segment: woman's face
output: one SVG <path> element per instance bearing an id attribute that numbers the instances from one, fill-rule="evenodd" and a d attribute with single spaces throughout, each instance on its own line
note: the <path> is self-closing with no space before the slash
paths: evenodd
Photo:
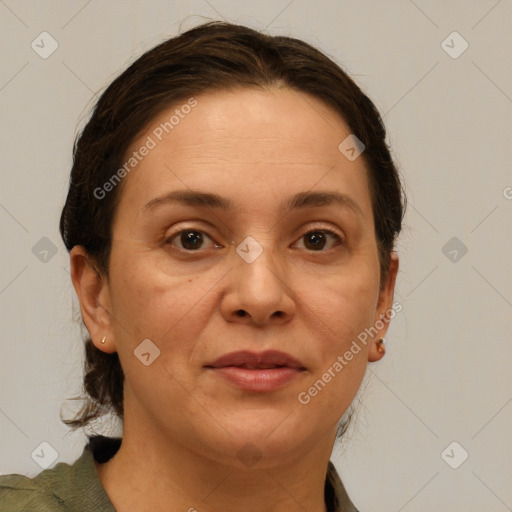
<path id="1" fill-rule="evenodd" d="M 137 162 L 124 179 L 113 227 L 113 238 L 108 281 L 104 282 L 100 297 L 111 316 L 98 339 L 107 334 L 108 351 L 117 350 L 125 375 L 125 424 L 140 435 L 156 435 L 213 459 L 239 463 L 248 449 L 263 457 L 260 464 L 271 464 L 273 457 L 292 458 L 317 445 L 332 446 L 338 421 L 355 396 L 369 361 L 379 357 L 374 341 L 385 333 L 385 328 L 362 344 L 357 337 L 390 309 L 397 261 L 393 260 L 387 287 L 379 290 L 379 264 L 367 172 L 362 158 L 349 159 L 337 148 L 351 132 L 337 114 L 313 97 L 285 89 L 268 91 L 249 89 L 203 94 L 160 113 L 132 146 L 126 160 L 137 150 Z M 352 359 L 343 357 L 352 346 Z"/>

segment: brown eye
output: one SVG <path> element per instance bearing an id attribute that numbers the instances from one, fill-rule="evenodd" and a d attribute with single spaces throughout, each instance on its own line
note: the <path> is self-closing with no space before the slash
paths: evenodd
<path id="1" fill-rule="evenodd" d="M 203 234 L 199 232 L 195 231 L 183 231 L 180 236 L 180 241 L 183 247 L 188 250 L 193 250 L 199 248 L 203 241 Z"/>
<path id="2" fill-rule="evenodd" d="M 201 231 L 197 230 L 189 229 L 179 231 L 165 242 L 172 245 L 176 245 L 172 242 L 179 241 L 178 249 L 189 251 L 196 251 L 201 248 L 205 241 L 207 239 L 211 240 L 211 238 L 207 235 Z"/>
<path id="3" fill-rule="evenodd" d="M 338 244 L 338 245 L 342 244 L 342 240 L 340 236 L 333 232 L 328 230 L 313 230 L 315 231 L 310 231 L 301 237 L 304 241 L 304 245 L 307 250 L 316 251 L 322 251 L 328 243 L 330 237 L 334 239 Z"/>

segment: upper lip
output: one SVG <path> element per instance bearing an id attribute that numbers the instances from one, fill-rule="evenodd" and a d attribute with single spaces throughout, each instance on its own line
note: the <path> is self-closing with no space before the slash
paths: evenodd
<path id="1" fill-rule="evenodd" d="M 286 353 L 275 350 L 268 350 L 263 352 L 257 353 L 249 351 L 240 351 L 228 353 L 222 356 L 205 366 L 211 368 L 219 368 L 232 366 L 239 367 L 261 368 L 261 369 L 277 367 L 286 367 L 304 370 L 305 368 L 297 359 Z"/>

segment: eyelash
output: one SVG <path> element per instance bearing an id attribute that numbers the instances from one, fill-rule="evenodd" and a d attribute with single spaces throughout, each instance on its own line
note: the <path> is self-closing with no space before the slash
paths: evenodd
<path id="1" fill-rule="evenodd" d="M 303 234 L 298 240 L 311 233 L 321 233 L 332 236 L 338 244 L 338 246 L 345 244 L 344 239 L 340 235 L 333 231 L 328 229 L 322 228 L 315 229 L 310 229 Z M 178 231 L 165 239 L 164 245 L 172 245 L 172 241 L 180 235 L 185 232 L 193 232 L 200 233 L 204 235 L 214 241 L 206 232 L 199 229 L 191 228 L 185 228 Z M 201 249 L 196 250 L 192 250 L 176 247 L 175 248 L 180 251 L 188 254 L 199 253 Z M 317 250 L 319 251 L 305 249 L 309 252 L 316 253 L 327 252 L 335 248 L 326 250 Z"/>

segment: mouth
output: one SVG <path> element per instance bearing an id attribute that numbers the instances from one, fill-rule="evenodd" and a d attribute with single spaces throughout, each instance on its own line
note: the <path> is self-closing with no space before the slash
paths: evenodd
<path id="1" fill-rule="evenodd" d="M 269 369 L 282 368 L 286 368 L 290 366 L 284 365 L 279 365 L 257 364 L 242 364 L 240 365 L 228 365 L 231 367 L 236 367 L 251 370 L 262 370 Z"/>
<path id="2" fill-rule="evenodd" d="M 260 353 L 245 351 L 235 352 L 227 354 L 206 365 L 205 368 L 231 385 L 246 391 L 266 392 L 280 389 L 293 380 L 306 370 L 303 364 L 290 355 L 282 352 L 270 350 Z"/>

